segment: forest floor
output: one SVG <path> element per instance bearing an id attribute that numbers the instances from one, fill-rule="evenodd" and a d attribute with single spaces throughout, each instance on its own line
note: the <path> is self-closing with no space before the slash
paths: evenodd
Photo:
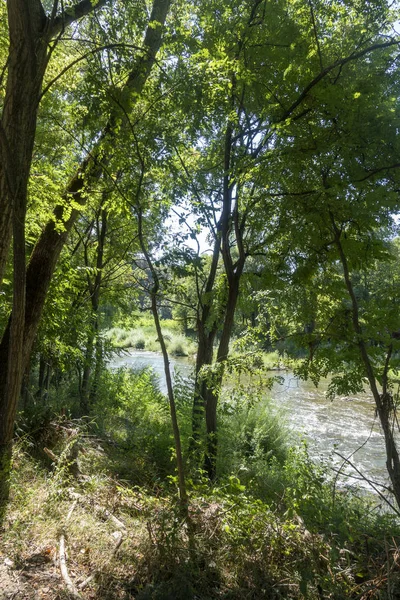
<path id="1" fill-rule="evenodd" d="M 279 508 L 247 496 L 236 477 L 231 477 L 226 484 L 212 487 L 202 484 L 192 489 L 189 510 L 191 526 L 182 515 L 177 498 L 175 481 L 154 481 L 151 487 L 127 480 L 127 474 L 138 457 L 121 450 L 109 439 L 80 432 L 75 440 L 76 425 L 54 423 L 39 444 L 46 447 L 46 452 L 38 453 L 38 446 L 19 440 L 15 448 L 11 499 L 0 538 L 0 600 L 65 600 L 69 598 L 87 600 L 343 600 L 400 599 L 400 533 L 389 520 L 379 529 L 370 514 L 362 515 L 346 500 L 328 520 L 338 519 L 337 525 L 310 527 L 303 518 L 300 498 L 296 503 L 296 511 L 287 504 Z M 315 498 L 308 492 L 304 506 L 322 510 L 319 519 L 327 516 L 320 488 Z M 77 473 L 75 459 L 77 446 L 79 453 Z"/>
<path id="2" fill-rule="evenodd" d="M 52 557 L 44 552 L 40 553 L 27 554 L 17 567 L 13 561 L 3 555 L 0 555 L 0 593 L 0 600 L 34 600 L 43 599 L 52 600 L 66 598 L 65 591 L 65 584 L 60 574 L 58 566 L 55 559 L 55 549 Z"/>

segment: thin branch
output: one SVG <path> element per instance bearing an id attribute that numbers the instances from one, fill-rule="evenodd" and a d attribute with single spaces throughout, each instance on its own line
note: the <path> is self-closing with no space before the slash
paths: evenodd
<path id="1" fill-rule="evenodd" d="M 314 33 L 319 59 L 321 71 L 323 71 L 323 66 L 322 55 L 319 41 L 317 29 L 316 24 L 314 11 L 313 7 L 312 0 L 308 0 L 309 5 L 310 9 L 311 17 Z"/>
<path id="2" fill-rule="evenodd" d="M 39 100 L 41 100 L 46 93 L 47 93 L 54 83 L 55 83 L 69 70 L 77 64 L 91 56 L 95 55 L 96 53 L 115 48 L 128 48 L 137 50 L 142 51 L 143 49 L 142 47 L 130 44 L 120 43 L 113 43 L 98 47 L 87 52 L 70 63 L 65 67 L 47 84 L 43 90 L 40 95 Z"/>
<path id="3" fill-rule="evenodd" d="M 400 45 L 400 41 L 392 40 L 384 43 L 378 43 L 368 47 L 361 51 L 354 53 L 347 57 L 339 59 L 330 65 L 324 68 L 303 90 L 298 97 L 279 119 L 279 122 L 285 121 L 303 101 L 311 90 L 330 73 L 337 68 L 345 65 L 350 62 L 367 55 L 377 50 L 381 50 Z"/>
<path id="4" fill-rule="evenodd" d="M 373 482 L 369 479 L 348 459 L 341 454 L 335 450 L 334 454 L 338 455 L 341 459 L 348 463 L 358 474 L 362 479 L 368 483 L 385 503 L 389 505 L 394 512 L 400 517 L 400 512 L 382 493 Z M 384 487 L 386 486 L 381 486 Z"/>
<path id="5" fill-rule="evenodd" d="M 400 168 L 400 163 L 394 163 L 393 165 L 385 166 L 380 167 L 368 172 L 368 174 L 363 177 L 359 179 L 353 180 L 356 182 L 362 182 L 371 177 L 383 171 L 386 171 L 394 169 Z"/>

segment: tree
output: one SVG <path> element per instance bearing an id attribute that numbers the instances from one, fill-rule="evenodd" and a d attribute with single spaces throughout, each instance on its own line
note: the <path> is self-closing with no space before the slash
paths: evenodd
<path id="1" fill-rule="evenodd" d="M 393 216 L 399 211 L 398 190 L 396 117 L 397 111 L 397 85 L 392 68 L 393 55 L 384 49 L 374 55 L 374 63 L 359 62 L 357 73 L 349 66 L 350 81 L 344 72 L 338 84 L 346 102 L 346 110 L 332 97 L 324 96 L 319 119 L 308 130 L 298 127 L 292 148 L 297 152 L 303 148 L 302 177 L 300 185 L 297 173 L 287 172 L 281 179 L 277 194 L 282 205 L 282 218 L 295 224 L 285 269 L 275 290 L 267 299 L 269 315 L 278 327 L 287 315 L 286 326 L 293 339 L 297 339 L 309 355 L 297 373 L 318 382 L 321 376 L 332 374 L 331 393 L 347 393 L 361 390 L 368 384 L 384 436 L 391 489 L 398 505 L 400 500 L 400 464 L 395 432 L 397 428 L 396 409 L 390 372 L 398 369 L 396 332 L 399 328 L 397 305 L 398 292 L 397 279 L 391 281 L 371 274 L 388 270 L 387 260 L 393 260 L 393 253 L 388 251 L 393 230 Z"/>
<path id="2" fill-rule="evenodd" d="M 291 224 L 286 219 L 281 198 L 285 198 L 284 186 L 288 178 L 297 187 L 303 187 L 302 154 L 314 161 L 317 153 L 311 131 L 318 128 L 321 139 L 329 131 L 345 127 L 348 137 L 352 135 L 356 105 L 352 105 L 343 117 L 325 115 L 327 101 L 342 107 L 343 91 L 355 101 L 361 94 L 356 87 L 373 80 L 375 56 L 385 55 L 385 49 L 398 46 L 398 40 L 385 38 L 390 18 L 387 5 L 378 2 L 371 5 L 351 3 L 345 16 L 342 4 L 303 3 L 277 4 L 266 7 L 263 2 L 250 3 L 237 1 L 224 9 L 202 2 L 198 24 L 193 33 L 200 40 L 198 53 L 190 48 L 192 71 L 185 64 L 181 67 L 192 88 L 191 107 L 204 106 L 202 118 L 196 111 L 188 132 L 198 131 L 190 153 L 200 156 L 196 174 L 186 165 L 187 147 L 180 151 L 185 193 L 192 198 L 193 211 L 213 239 L 213 257 L 209 271 L 201 286 L 197 314 L 197 327 L 199 343 L 196 366 L 197 382 L 194 404 L 193 430 L 196 438 L 203 409 L 206 417 L 208 444 L 206 463 L 209 477 L 215 477 L 217 442 L 217 405 L 231 338 L 242 276 L 248 257 L 268 253 L 278 238 L 289 244 Z M 224 301 L 217 307 L 214 291 L 220 255 L 222 259 L 226 283 Z M 215 374 L 211 385 L 199 375 L 212 361 L 217 333 L 218 339 Z M 327 161 L 338 152 L 338 162 L 346 160 L 350 152 L 328 140 Z M 289 215 L 297 222 L 296 206 L 291 206 Z M 359 151 L 352 159 L 352 168 L 362 158 Z M 285 197 L 293 201 L 296 193 Z M 367 110 L 374 111 L 372 102 Z"/>
<path id="3" fill-rule="evenodd" d="M 1 137 L 2 169 L 0 173 L 1 197 L 1 231 L 0 264 L 4 270 L 10 237 L 11 214 L 13 225 L 13 304 L 11 319 L 3 335 L 0 347 L 0 505 L 4 508 L 8 495 L 8 480 L 14 419 L 23 373 L 28 362 L 42 312 L 48 288 L 59 256 L 69 232 L 79 213 L 79 207 L 84 205 L 86 183 L 99 177 L 106 165 L 111 146 L 107 146 L 120 122 L 120 102 L 134 103 L 143 88 L 155 60 L 155 56 L 161 44 L 162 27 L 169 7 L 168 0 L 160 0 L 155 2 L 144 39 L 144 43 L 119 93 L 119 102 L 111 107 L 106 124 L 94 139 L 91 151 L 83 159 L 79 168 L 71 178 L 63 195 L 63 203 L 55 208 L 53 217 L 45 227 L 32 252 L 27 271 L 25 265 L 25 223 L 28 184 L 36 126 L 37 113 L 44 75 L 55 44 L 67 26 L 94 10 L 100 9 L 106 2 L 102 0 L 95 3 L 85 0 L 59 13 L 57 0 L 53 6 L 50 15 L 46 14 L 39 0 L 33 0 L 28 3 L 8 2 L 10 41 L 10 52 L 8 60 L 8 78 L 0 131 Z"/>

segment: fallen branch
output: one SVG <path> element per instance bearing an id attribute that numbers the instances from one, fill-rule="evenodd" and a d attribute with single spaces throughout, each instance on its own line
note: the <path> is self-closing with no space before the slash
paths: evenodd
<path id="1" fill-rule="evenodd" d="M 65 531 L 63 531 L 60 537 L 59 548 L 59 553 L 60 567 L 61 575 L 70 594 L 73 598 L 78 599 L 82 598 L 70 577 L 68 571 L 66 559 L 65 544 Z M 75 500 L 70 509 L 66 518 L 64 528 L 70 519 L 73 511 L 77 503 L 77 500 Z"/>
<path id="2" fill-rule="evenodd" d="M 126 527 L 124 523 L 107 510 L 106 509 L 103 513 L 105 517 L 113 522 L 116 527 L 123 531 L 126 531 Z M 95 508 L 100 511 L 103 511 L 102 507 L 96 505 Z"/>
<path id="3" fill-rule="evenodd" d="M 46 447 L 44 447 L 43 450 L 47 456 L 48 455 L 53 461 L 53 462 L 57 463 L 59 459 L 51 450 Z"/>
<path id="4" fill-rule="evenodd" d="M 120 536 L 116 543 L 116 544 L 113 551 L 113 556 L 115 557 L 118 551 L 118 550 L 122 544 L 124 542 L 125 538 L 123 534 L 120 534 Z"/>
<path id="5" fill-rule="evenodd" d="M 81 583 L 78 586 L 79 590 L 84 590 L 90 582 L 94 579 L 95 575 L 96 574 L 93 574 L 88 577 Z"/>

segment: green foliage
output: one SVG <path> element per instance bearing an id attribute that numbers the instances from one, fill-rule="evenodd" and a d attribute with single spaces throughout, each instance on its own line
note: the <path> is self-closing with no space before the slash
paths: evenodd
<path id="1" fill-rule="evenodd" d="M 124 477 L 135 482 L 151 481 L 155 482 L 164 478 L 174 470 L 171 461 L 171 450 L 173 443 L 167 399 L 158 391 L 157 385 L 151 370 L 146 369 L 136 371 L 123 368 L 116 371 L 103 371 L 98 391 L 98 398 L 94 409 L 97 426 L 110 436 L 111 442 L 115 444 L 121 460 L 121 467 L 124 471 Z M 128 459 L 128 454 L 136 456 L 135 460 Z"/>
<path id="2" fill-rule="evenodd" d="M 348 597 L 362 598 L 373 586 L 383 600 L 393 597 L 400 576 L 397 563 L 400 528 L 394 516 L 376 511 L 375 502 L 344 489 L 336 489 L 328 465 L 314 465 L 305 448 L 290 449 L 274 437 L 278 429 L 282 435 L 282 420 L 274 421 L 266 404 L 249 406 L 249 397 L 236 398 L 237 411 L 223 410 L 224 434 L 221 441 L 226 457 L 236 447 L 236 460 L 241 459 L 242 468 L 230 470 L 227 462 L 222 477 L 212 486 L 206 479 L 190 483 L 189 523 L 183 521 L 176 500 L 174 479 L 171 467 L 164 461 L 171 443 L 165 399 L 155 389 L 151 373 L 120 371 L 104 375 L 97 413 L 102 416 L 94 438 L 78 421 L 72 425 L 81 431 L 78 462 L 83 478 L 74 480 L 74 496 L 70 498 L 68 463 L 70 444 L 54 423 L 47 426 L 47 437 L 33 442 L 42 447 L 44 440 L 61 459 L 55 468 L 48 461 L 39 463 L 27 436 L 18 443 L 14 453 L 13 494 L 2 538 L 0 551 L 23 566 L 32 546 L 38 553 L 57 546 L 60 526 L 78 493 L 79 500 L 67 525 L 68 543 L 83 551 L 77 553 L 73 571 L 83 577 L 87 569 L 102 568 L 102 577 L 94 579 L 88 592 L 109 599 L 128 589 L 139 598 L 202 598 L 241 599 L 247 595 L 257 599 L 319 600 L 322 595 L 339 600 Z M 115 557 L 110 549 L 110 538 L 116 524 L 105 519 L 106 509 L 125 523 L 129 543 L 123 542 Z M 187 417 L 193 386 L 178 377 L 175 389 L 180 418 Z M 232 404 L 232 393 L 228 392 L 224 405 Z M 384 576 L 390 567 L 390 589 Z"/>
<path id="3" fill-rule="evenodd" d="M 108 330 L 106 334 L 107 338 L 115 348 L 131 348 L 139 350 L 144 350 L 156 352 L 160 352 L 160 347 L 154 323 L 142 319 L 134 329 L 124 329 L 120 327 L 115 327 Z M 164 338 L 168 352 L 173 355 L 183 357 L 195 355 L 196 347 L 194 342 L 180 333 L 178 324 L 171 320 L 162 320 L 162 327 Z"/>

